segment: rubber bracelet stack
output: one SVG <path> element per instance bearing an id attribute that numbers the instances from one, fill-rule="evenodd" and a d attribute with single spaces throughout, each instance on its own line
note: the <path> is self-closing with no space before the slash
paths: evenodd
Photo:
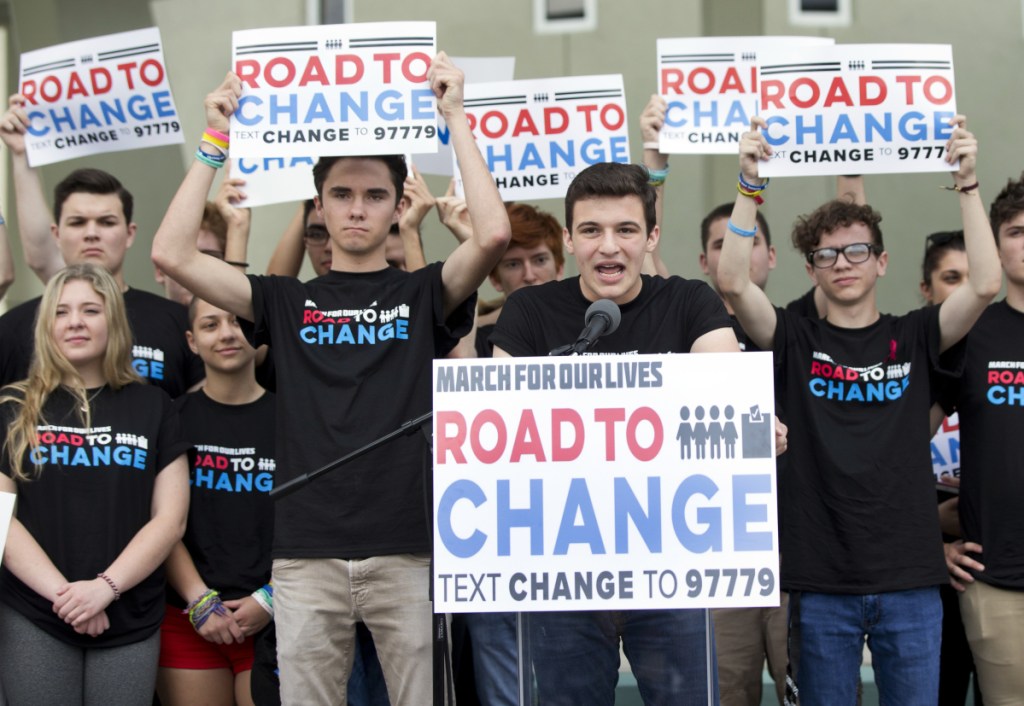
<path id="1" fill-rule="evenodd" d="M 755 185 L 748 183 L 744 179 L 741 171 L 738 176 L 737 190 L 741 194 L 747 197 L 754 199 L 758 205 L 762 205 L 765 201 L 761 195 L 768 186 L 770 179 L 766 179 L 764 183 L 760 185 Z"/>

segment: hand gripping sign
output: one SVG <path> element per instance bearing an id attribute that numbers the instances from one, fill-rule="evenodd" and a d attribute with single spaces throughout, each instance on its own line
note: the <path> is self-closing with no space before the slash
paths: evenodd
<path id="1" fill-rule="evenodd" d="M 778 605 L 778 554 L 771 353 L 704 355 L 616 355 L 452 361 L 434 361 L 434 596 L 438 612 L 545 611 Z"/>
<path id="2" fill-rule="evenodd" d="M 121 151 L 184 142 L 166 71 L 159 30 L 151 28 L 76 41 L 21 54 L 19 91 L 25 98 L 30 124 L 25 139 L 29 165 L 38 166 L 94 154 Z"/>
<path id="3" fill-rule="evenodd" d="M 351 24 L 238 31 L 233 33 L 233 65 L 244 90 L 231 120 L 231 156 L 248 158 L 301 156 L 394 154 L 437 151 L 436 102 L 426 77 L 435 51 L 436 26 L 433 22 Z"/>
<path id="4" fill-rule="evenodd" d="M 799 50 L 763 52 L 758 58 L 759 112 L 768 124 L 765 137 L 774 150 L 773 159 L 759 166 L 761 176 L 818 175 L 953 171 L 958 167 L 944 162 L 945 144 L 954 129 L 947 124 L 956 113 L 952 54 L 950 45 L 890 45 L 878 44 L 803 48 Z"/>
<path id="5" fill-rule="evenodd" d="M 596 162 L 629 162 L 628 130 L 622 76 L 608 75 L 469 84 L 465 88 L 465 107 L 470 126 L 504 201 L 564 197 L 568 185 L 579 171 Z M 455 161 L 456 194 L 462 195 L 461 177 Z"/>
<path id="6" fill-rule="evenodd" d="M 758 83 L 756 62 L 759 53 L 773 48 L 830 45 L 835 41 L 830 38 L 800 37 L 697 37 L 695 38 L 657 39 L 658 92 L 666 101 L 665 121 L 659 136 L 660 152 L 668 154 L 736 154 L 741 134 L 749 127 L 751 115 L 757 115 Z"/>

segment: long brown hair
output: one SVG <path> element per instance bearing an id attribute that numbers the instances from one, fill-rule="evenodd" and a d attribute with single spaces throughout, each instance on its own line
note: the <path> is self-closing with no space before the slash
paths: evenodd
<path id="1" fill-rule="evenodd" d="M 123 296 L 115 280 L 106 270 L 91 264 L 71 265 L 59 272 L 49 281 L 40 302 L 34 330 L 34 351 L 27 379 L 9 386 L 0 397 L 0 404 L 9 403 L 17 406 L 18 411 L 9 426 L 5 448 L 12 475 L 17 480 L 31 480 L 22 467 L 23 454 L 38 447 L 37 424 L 46 423 L 41 411 L 47 399 L 62 383 L 75 400 L 82 425 L 87 428 L 91 426 L 91 414 L 84 381 L 77 370 L 59 348 L 53 336 L 53 330 L 59 298 L 67 282 L 79 280 L 88 282 L 103 301 L 108 335 L 102 370 L 107 385 L 116 390 L 141 379 L 132 366 L 132 334 L 127 321 Z M 42 463 L 35 463 L 35 477 L 41 470 Z"/>

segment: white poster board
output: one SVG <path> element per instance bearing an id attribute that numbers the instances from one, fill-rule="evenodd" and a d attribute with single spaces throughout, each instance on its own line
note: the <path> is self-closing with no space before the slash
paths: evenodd
<path id="1" fill-rule="evenodd" d="M 945 162 L 945 145 L 953 129 L 947 122 L 956 114 L 954 71 L 950 45 L 876 45 L 840 45 L 761 53 L 758 59 L 759 113 L 768 123 L 765 137 L 774 150 L 774 158 L 759 167 L 760 176 L 829 175 L 952 171 L 958 167 Z"/>
<path id="2" fill-rule="evenodd" d="M 564 77 L 491 83 L 468 84 L 465 88 L 466 113 L 474 135 L 503 200 L 512 201 L 564 197 L 568 185 L 579 171 L 597 162 L 629 162 L 628 126 L 622 75 Z M 462 195 L 461 175 L 455 163 L 456 194 Z"/>
<path id="3" fill-rule="evenodd" d="M 437 612 L 541 611 L 762 606 L 779 605 L 772 359 L 770 352 L 710 355 L 627 355 L 434 361 L 434 599 Z"/>
<path id="4" fill-rule="evenodd" d="M 90 155 L 182 143 L 184 139 L 167 76 L 159 30 L 150 28 L 71 42 L 21 54 L 19 91 L 25 98 L 30 124 L 25 140 L 29 164 L 33 167 Z"/>

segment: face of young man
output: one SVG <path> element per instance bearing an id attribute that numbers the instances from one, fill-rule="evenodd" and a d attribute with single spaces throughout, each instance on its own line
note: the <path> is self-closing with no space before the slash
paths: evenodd
<path id="1" fill-rule="evenodd" d="M 726 231 L 728 218 L 720 218 L 712 222 L 709 227 L 709 235 L 705 253 L 700 254 L 700 267 L 709 280 L 714 289 L 718 292 L 717 270 Z M 776 267 L 776 252 L 774 246 L 769 247 L 760 231 L 754 238 L 754 244 L 751 256 L 750 273 L 750 281 L 763 290 L 767 283 L 770 271 Z"/>
<path id="2" fill-rule="evenodd" d="M 1010 285 L 1019 288 L 1024 287 L 1024 212 L 1019 212 L 1011 219 L 1000 225 L 998 249 L 1001 263 Z"/>
<path id="3" fill-rule="evenodd" d="M 642 286 L 640 275 L 645 256 L 656 246 L 659 235 L 657 226 L 648 234 L 645 222 L 643 204 L 638 196 L 608 197 L 580 200 L 573 205 L 573 231 L 564 230 L 565 249 L 575 256 L 580 274 L 580 285 L 584 297 L 592 302 L 606 297 L 620 305 L 629 302 L 639 294 Z"/>
<path id="4" fill-rule="evenodd" d="M 397 222 L 404 205 L 398 202 L 387 165 L 380 160 L 363 158 L 343 158 L 333 164 L 324 181 L 322 196 L 316 197 L 317 209 L 322 215 L 332 242 L 332 268 L 338 268 L 340 259 L 342 268 L 355 267 L 380 261 L 380 265 L 384 266 L 384 244 L 391 225 Z"/>
<path id="5" fill-rule="evenodd" d="M 256 352 L 247 342 L 238 322 L 237 317 L 204 301 L 197 301 L 194 322 L 186 335 L 190 348 L 201 358 L 208 369 L 224 373 L 231 373 L 242 369 L 254 359 Z"/>
<path id="6" fill-rule="evenodd" d="M 489 276 L 495 289 L 507 296 L 522 287 L 542 284 L 561 278 L 564 268 L 557 265 L 550 247 L 543 243 L 532 248 L 526 248 L 514 245 L 509 247 L 499 262 L 494 273 Z"/>
<path id="7" fill-rule="evenodd" d="M 861 302 L 873 295 L 877 279 L 885 274 L 887 265 L 887 253 L 883 252 L 879 255 L 871 253 L 865 261 L 851 264 L 844 253 L 839 254 L 834 265 L 826 268 L 813 267 L 809 262 L 806 266 L 811 278 L 822 290 L 828 300 L 843 304 L 853 304 Z M 856 223 L 823 235 L 815 249 L 830 248 L 840 249 L 847 245 L 855 243 L 873 243 L 870 229 L 864 223 Z"/>
<path id="8" fill-rule="evenodd" d="M 82 280 L 72 280 L 65 283 L 58 300 L 52 331 L 56 346 L 89 383 L 90 375 L 85 373 L 101 371 L 108 340 L 108 326 L 103 297 L 95 291 L 89 282 Z"/>
<path id="9" fill-rule="evenodd" d="M 303 239 L 312 268 L 317 276 L 322 276 L 330 271 L 332 262 L 332 245 L 323 216 L 316 209 L 312 209 L 307 217 Z"/>
<path id="10" fill-rule="evenodd" d="M 121 200 L 116 194 L 97 194 L 78 192 L 68 196 L 61 208 L 60 222 L 52 226 L 52 232 L 58 241 L 58 246 L 67 265 L 89 262 L 103 267 L 116 277 L 120 275 L 127 250 L 135 239 L 136 225 L 126 221 Z"/>

